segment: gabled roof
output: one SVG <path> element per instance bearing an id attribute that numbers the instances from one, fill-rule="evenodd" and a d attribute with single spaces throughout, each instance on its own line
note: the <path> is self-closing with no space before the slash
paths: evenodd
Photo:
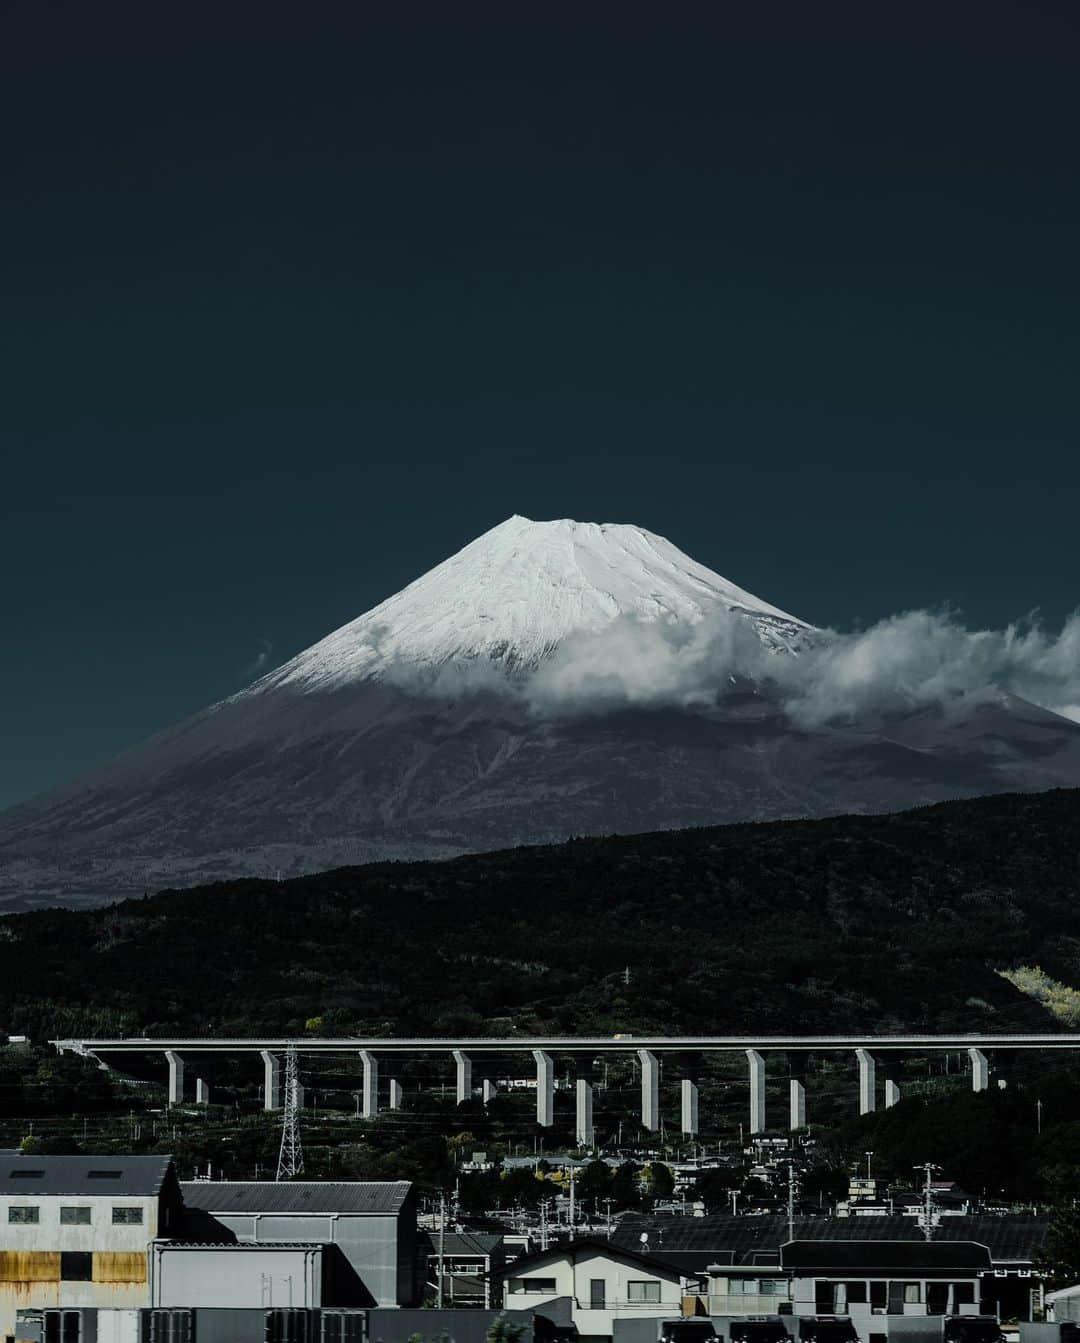
<path id="1" fill-rule="evenodd" d="M 675 1281 L 681 1276 L 678 1268 L 661 1259 L 627 1249 L 608 1240 L 596 1237 L 583 1237 L 575 1240 L 559 1243 L 532 1254 L 519 1257 L 506 1267 L 497 1269 L 495 1276 L 522 1276 L 524 1270 L 529 1270 L 556 1259 L 567 1259 L 573 1264 L 585 1254 L 597 1253 L 625 1262 L 634 1264 L 659 1277 Z"/>
<path id="2" fill-rule="evenodd" d="M 175 1179 L 171 1156 L 86 1156 L 45 1156 L 0 1154 L 0 1195 L 8 1197 L 67 1196 L 94 1197 L 153 1197 L 160 1194 L 171 1173 Z"/>
<path id="3" fill-rule="evenodd" d="M 826 1241 L 793 1241 L 781 1248 L 781 1263 L 785 1271 L 805 1269 L 820 1271 L 838 1269 L 870 1272 L 902 1269 L 906 1271 L 966 1271 L 974 1273 L 991 1269 L 991 1260 L 988 1247 L 968 1241 L 915 1241 L 853 1239 Z"/>
<path id="4" fill-rule="evenodd" d="M 187 1207 L 221 1215 L 252 1213 L 330 1214 L 335 1213 L 358 1215 L 394 1214 L 401 1210 L 413 1188 L 409 1182 L 331 1182 L 285 1181 L 217 1182 L 182 1182 L 184 1202 Z"/>

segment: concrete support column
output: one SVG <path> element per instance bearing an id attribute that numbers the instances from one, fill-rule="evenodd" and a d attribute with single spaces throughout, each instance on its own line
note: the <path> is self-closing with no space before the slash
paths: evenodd
<path id="1" fill-rule="evenodd" d="M 391 1079 L 389 1085 L 389 1108 L 392 1110 L 401 1110 L 403 1103 L 403 1089 L 401 1083 L 396 1079 Z"/>
<path id="2" fill-rule="evenodd" d="M 482 1085 L 482 1094 L 483 1104 L 486 1105 L 497 1096 L 497 1087 L 494 1081 L 490 1079 L 484 1079 Z"/>
<path id="3" fill-rule="evenodd" d="M 168 1104 L 173 1105 L 183 1103 L 184 1087 L 184 1063 L 180 1055 L 172 1051 L 166 1051 L 165 1055 L 168 1065 Z"/>
<path id="4" fill-rule="evenodd" d="M 697 1085 L 691 1079 L 682 1079 L 680 1089 L 681 1131 L 684 1136 L 696 1136 L 699 1128 L 699 1093 Z"/>
<path id="5" fill-rule="evenodd" d="M 367 1050 L 361 1050 L 360 1055 L 363 1071 L 362 1096 L 362 1118 L 367 1119 L 374 1119 L 378 1113 L 378 1090 L 379 1076 L 378 1061 L 375 1055 Z"/>
<path id="6" fill-rule="evenodd" d="M 897 1104 L 901 1097 L 900 1085 L 894 1077 L 887 1077 L 885 1081 L 884 1092 L 884 1105 L 886 1109 L 891 1108 Z"/>
<path id="7" fill-rule="evenodd" d="M 280 1062 L 272 1052 L 260 1051 L 264 1066 L 264 1110 L 271 1111 L 281 1109 Z"/>
<path id="8" fill-rule="evenodd" d="M 459 1105 L 472 1098 L 472 1061 L 462 1050 L 453 1050 L 452 1052 L 456 1067 L 456 1101 Z"/>
<path id="9" fill-rule="evenodd" d="M 642 1127 L 651 1131 L 657 1131 L 660 1125 L 659 1108 L 659 1064 L 655 1055 L 644 1049 L 637 1050 L 641 1068 L 641 1117 Z"/>
<path id="10" fill-rule="evenodd" d="M 857 1049 L 856 1054 L 859 1072 L 859 1114 L 863 1115 L 874 1112 L 876 1108 L 876 1064 L 873 1055 L 865 1049 Z"/>
<path id="11" fill-rule="evenodd" d="M 591 1081 L 583 1076 L 576 1079 L 576 1142 L 581 1146 L 592 1148 L 595 1144 L 595 1134 L 593 1114 L 593 1086 Z"/>
<path id="12" fill-rule="evenodd" d="M 209 1087 L 203 1078 L 196 1078 L 196 1095 L 195 1104 L 205 1106 L 209 1104 Z"/>
<path id="13" fill-rule="evenodd" d="M 968 1051 L 971 1063 L 972 1083 L 972 1091 L 979 1092 L 987 1089 L 989 1084 L 989 1065 L 985 1054 L 977 1048 L 971 1047 Z"/>
<path id="14" fill-rule="evenodd" d="M 806 1128 L 806 1110 L 805 1083 L 803 1078 L 799 1076 L 791 1076 L 789 1086 L 789 1130 L 794 1131 Z"/>
<path id="15" fill-rule="evenodd" d="M 545 1127 L 552 1126 L 554 1114 L 554 1075 L 553 1062 L 549 1054 L 541 1050 L 533 1050 L 532 1054 L 536 1064 L 537 1089 L 536 1106 L 537 1124 Z"/>
<path id="16" fill-rule="evenodd" d="M 756 1135 L 765 1132 L 765 1069 L 763 1056 L 753 1048 L 745 1051 L 749 1067 L 750 1113 L 750 1135 Z"/>

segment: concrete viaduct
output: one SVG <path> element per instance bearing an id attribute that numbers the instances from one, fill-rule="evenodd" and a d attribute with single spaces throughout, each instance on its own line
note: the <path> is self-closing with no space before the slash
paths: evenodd
<path id="1" fill-rule="evenodd" d="M 989 1086 L 988 1050 L 1080 1050 L 1080 1034 L 978 1034 L 944 1035 L 919 1034 L 660 1037 L 635 1035 L 435 1039 L 429 1038 L 246 1039 L 184 1038 L 59 1039 L 50 1041 L 57 1050 L 93 1058 L 103 1067 L 109 1067 L 102 1056 L 162 1053 L 168 1065 L 170 1105 L 184 1100 L 184 1054 L 255 1054 L 264 1064 L 264 1107 L 270 1111 L 281 1108 L 280 1056 L 291 1048 L 304 1055 L 347 1055 L 360 1058 L 362 1069 L 362 1115 L 373 1119 L 379 1112 L 380 1063 L 405 1055 L 444 1054 L 454 1062 L 458 1104 L 473 1097 L 473 1060 L 518 1053 L 531 1053 L 536 1075 L 536 1120 L 541 1127 L 553 1124 L 555 1077 L 553 1055 L 634 1054 L 641 1066 L 641 1127 L 655 1131 L 660 1127 L 660 1054 L 667 1053 L 739 1052 L 746 1057 L 749 1086 L 749 1130 L 752 1135 L 765 1132 L 766 1060 L 770 1054 L 786 1055 L 790 1074 L 788 1123 L 792 1131 L 806 1126 L 806 1086 L 798 1056 L 813 1053 L 852 1053 L 857 1063 L 859 1114 L 875 1111 L 878 1095 L 876 1076 L 879 1066 L 884 1075 L 883 1102 L 887 1109 L 901 1099 L 896 1067 L 899 1053 L 967 1052 L 973 1091 L 983 1091 Z M 587 1067 L 576 1079 L 576 1131 L 579 1144 L 594 1146 L 593 1084 Z M 688 1137 L 698 1132 L 698 1087 L 690 1077 L 680 1079 L 681 1131 Z M 401 1108 L 403 1093 L 400 1082 L 389 1078 L 389 1109 Z M 209 1089 L 202 1078 L 196 1080 L 196 1103 L 209 1103 Z M 485 1104 L 496 1094 L 495 1084 L 485 1077 L 481 1086 Z"/>

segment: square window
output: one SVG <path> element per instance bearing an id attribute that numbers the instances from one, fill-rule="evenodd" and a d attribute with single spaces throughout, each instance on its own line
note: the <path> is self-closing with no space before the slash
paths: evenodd
<path id="1" fill-rule="evenodd" d="M 92 1280 L 92 1254 L 88 1252 L 61 1252 L 60 1259 L 60 1275 L 62 1281 L 75 1282 L 87 1282 Z"/>
<path id="2" fill-rule="evenodd" d="M 8 1214 L 9 1224 L 38 1224 L 40 1219 L 38 1206 L 10 1206 Z"/>
<path id="3" fill-rule="evenodd" d="M 849 1304 L 865 1304 L 867 1301 L 867 1283 L 864 1281 L 853 1281 L 847 1283 L 847 1299 Z"/>
<path id="4" fill-rule="evenodd" d="M 117 1225 L 141 1225 L 143 1221 L 143 1209 L 139 1207 L 114 1206 L 112 1210 L 112 1224 Z"/>
<path id="5" fill-rule="evenodd" d="M 91 1225 L 91 1208 L 87 1206 L 60 1206 L 60 1225 Z"/>
<path id="6" fill-rule="evenodd" d="M 659 1281 L 638 1280 L 627 1282 L 627 1298 L 629 1303 L 659 1303 L 661 1298 Z"/>
<path id="7" fill-rule="evenodd" d="M 921 1285 L 918 1283 L 906 1283 L 902 1285 L 904 1290 L 903 1299 L 905 1304 L 917 1304 L 921 1302 Z"/>

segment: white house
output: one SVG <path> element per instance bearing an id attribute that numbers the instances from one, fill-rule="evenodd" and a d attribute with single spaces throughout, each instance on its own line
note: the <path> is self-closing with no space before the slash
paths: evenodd
<path id="1" fill-rule="evenodd" d="M 651 1256 L 620 1248 L 602 1239 L 582 1238 L 521 1257 L 503 1270 L 503 1305 L 512 1310 L 539 1310 L 560 1298 L 569 1299 L 572 1320 L 581 1336 L 612 1338 L 615 1319 L 633 1318 L 663 1318 L 681 1315 L 683 1294 L 683 1277 L 678 1269 Z"/>

